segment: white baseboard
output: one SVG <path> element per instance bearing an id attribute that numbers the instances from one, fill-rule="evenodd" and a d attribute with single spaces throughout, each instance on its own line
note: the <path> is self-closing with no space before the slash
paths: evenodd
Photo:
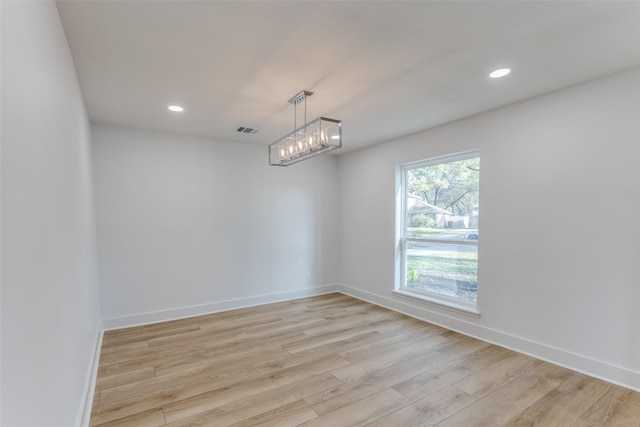
<path id="1" fill-rule="evenodd" d="M 263 295 L 216 302 L 194 306 L 186 307 L 107 319 L 104 319 L 102 325 L 104 330 L 117 329 L 148 324 L 161 322 L 202 315 L 265 304 L 297 299 L 330 293 L 338 291 L 338 285 L 333 284 Z"/>
<path id="2" fill-rule="evenodd" d="M 640 392 L 640 372 L 617 366 L 581 355 L 482 326 L 468 321 L 431 310 L 426 305 L 421 307 L 407 298 L 405 303 L 402 297 L 389 298 L 357 289 L 344 285 L 339 285 L 338 290 L 347 295 L 393 310 L 481 340 L 501 346 L 557 365 Z"/>
<path id="3" fill-rule="evenodd" d="M 80 410 L 76 419 L 75 425 L 78 427 L 89 427 L 92 407 L 94 398 L 96 381 L 97 377 L 102 340 L 104 332 L 101 328 L 96 328 L 96 333 L 94 339 L 94 344 L 91 357 L 91 361 L 88 368 L 83 395 L 83 400 L 80 406 Z"/>

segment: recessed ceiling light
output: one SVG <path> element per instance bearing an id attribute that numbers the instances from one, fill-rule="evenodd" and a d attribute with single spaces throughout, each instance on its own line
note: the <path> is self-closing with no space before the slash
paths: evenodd
<path id="1" fill-rule="evenodd" d="M 172 105 L 168 107 L 169 110 L 175 112 L 183 112 L 184 110 L 184 108 L 180 106 L 176 105 Z"/>
<path id="2" fill-rule="evenodd" d="M 503 69 L 498 69 L 490 73 L 489 76 L 492 78 L 498 78 L 503 77 L 509 74 L 512 71 L 508 68 L 501 68 Z"/>

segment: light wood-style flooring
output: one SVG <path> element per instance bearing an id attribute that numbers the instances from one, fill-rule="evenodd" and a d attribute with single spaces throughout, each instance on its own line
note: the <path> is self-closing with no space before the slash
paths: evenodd
<path id="1" fill-rule="evenodd" d="M 358 426 L 402 427 L 413 426 L 543 426 L 547 427 L 640 426 L 640 394 L 530 357 L 453 332 L 341 294 L 338 293 L 150 325 L 105 332 L 91 420 L 91 426 L 318 426 L 335 427 Z"/>

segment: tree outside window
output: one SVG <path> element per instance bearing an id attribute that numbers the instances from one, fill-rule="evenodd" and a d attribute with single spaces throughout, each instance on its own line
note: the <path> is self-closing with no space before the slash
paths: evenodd
<path id="1" fill-rule="evenodd" d="M 400 253 L 399 277 L 397 289 L 410 292 L 433 300 L 458 301 L 474 308 L 477 300 L 477 289 L 479 197 L 480 158 L 477 152 L 428 160 L 399 167 L 402 193 L 398 216 L 400 233 L 398 246 Z"/>

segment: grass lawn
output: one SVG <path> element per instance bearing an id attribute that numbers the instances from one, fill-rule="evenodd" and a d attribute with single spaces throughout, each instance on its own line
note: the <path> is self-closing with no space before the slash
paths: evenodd
<path id="1" fill-rule="evenodd" d="M 407 273 L 414 269 L 420 275 L 437 276 L 458 281 L 473 282 L 477 282 L 477 252 L 454 252 L 434 251 L 426 255 L 411 255 L 407 256 Z"/>

